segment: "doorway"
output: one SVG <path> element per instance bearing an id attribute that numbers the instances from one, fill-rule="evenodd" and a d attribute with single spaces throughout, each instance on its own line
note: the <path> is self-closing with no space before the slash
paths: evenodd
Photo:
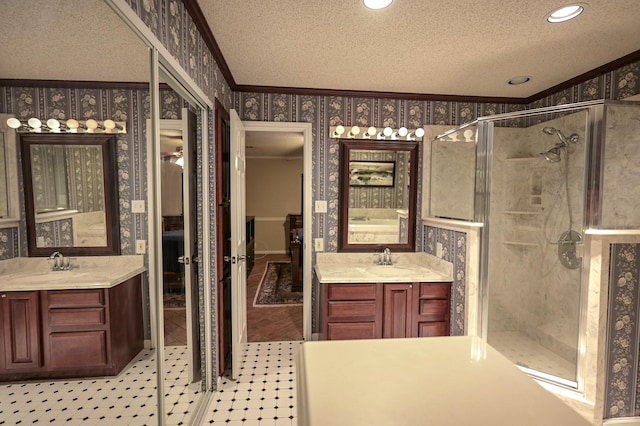
<path id="1" fill-rule="evenodd" d="M 246 300 L 247 314 L 247 342 L 261 342 L 303 340 L 302 278 L 300 273 L 304 268 L 301 247 L 302 232 L 304 225 L 302 216 L 303 208 L 303 159 L 304 137 L 302 132 L 247 131 L 245 144 L 246 156 L 246 189 L 247 225 L 251 230 L 252 239 L 247 238 L 247 254 L 253 253 L 252 261 L 248 263 L 247 294 Z"/>
<path id="2" fill-rule="evenodd" d="M 242 122 L 241 126 L 245 129 L 242 138 L 244 143 L 245 133 L 256 132 L 290 132 L 303 134 L 303 174 L 301 178 L 303 190 L 302 207 L 302 221 L 310 225 L 300 229 L 302 258 L 303 316 L 302 320 L 303 324 L 302 336 L 305 341 L 311 339 L 311 238 L 312 203 L 311 182 L 312 125 L 307 123 L 256 122 Z M 229 297 L 230 291 L 224 291 L 224 280 L 219 276 L 218 289 L 218 298 L 219 302 L 218 313 L 219 337 L 224 340 L 229 335 L 229 330 L 242 330 L 247 328 L 246 319 L 247 301 L 245 295 L 244 303 L 233 304 Z M 235 354 L 240 353 L 244 350 L 243 343 L 234 341 L 230 339 L 232 343 L 218 342 L 219 360 L 219 374 L 223 375 L 225 368 L 223 360 L 229 358 L 228 350 Z M 219 171 L 225 167 L 235 163 L 236 159 L 231 158 L 230 150 L 225 150 L 226 142 L 222 140 L 223 132 L 217 132 L 217 162 Z M 226 186 L 225 181 L 230 181 L 230 173 L 225 173 L 218 181 L 218 186 Z M 225 251 L 220 248 L 219 241 L 218 264 L 224 264 Z M 226 204 L 226 199 L 218 197 L 217 203 L 219 208 L 221 204 Z M 235 323 L 233 318 L 244 318 L 244 324 Z M 244 312 L 230 312 L 234 305 L 236 309 Z M 219 223 L 225 221 L 219 212 Z M 218 232 L 219 240 L 222 235 L 219 227 Z M 223 108 L 217 104 L 216 111 Z M 229 287 L 234 288 L 235 283 L 230 283 Z M 234 133 L 233 124 L 229 133 Z M 241 218 L 244 223 L 247 218 Z M 235 218 L 230 218 L 231 223 Z M 224 269 L 219 267 L 220 272 Z"/>

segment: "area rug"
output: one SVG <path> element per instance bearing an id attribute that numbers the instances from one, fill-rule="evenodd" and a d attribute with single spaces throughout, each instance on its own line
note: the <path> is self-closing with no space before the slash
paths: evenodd
<path id="1" fill-rule="evenodd" d="M 178 308 L 185 308 L 186 306 L 185 293 L 163 293 L 163 304 L 165 309 Z"/>
<path id="2" fill-rule="evenodd" d="M 256 307 L 266 307 L 289 306 L 298 305 L 302 304 L 303 292 L 291 292 L 291 262 L 267 262 L 265 272 L 262 278 L 255 296 L 253 306 Z"/>

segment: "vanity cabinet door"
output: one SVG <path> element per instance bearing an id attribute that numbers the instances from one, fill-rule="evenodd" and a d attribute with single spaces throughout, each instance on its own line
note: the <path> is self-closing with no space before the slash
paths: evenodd
<path id="1" fill-rule="evenodd" d="M 417 337 L 447 336 L 450 335 L 450 299 L 451 283 L 420 283 L 414 286 L 414 311 L 412 323 L 413 325 L 412 336 Z"/>
<path id="2" fill-rule="evenodd" d="M 41 368 L 40 321 L 38 291 L 26 291 L 24 292 L 12 292 L 0 293 L 0 306 L 2 338 L 3 352 L 0 362 L 0 371 L 8 372 L 27 369 L 32 370 Z"/>
<path id="3" fill-rule="evenodd" d="M 412 337 L 412 328 L 413 290 L 414 284 L 410 283 L 394 283 L 392 284 L 384 284 L 384 301 L 383 310 L 384 314 L 383 325 L 383 338 L 401 338 Z"/>

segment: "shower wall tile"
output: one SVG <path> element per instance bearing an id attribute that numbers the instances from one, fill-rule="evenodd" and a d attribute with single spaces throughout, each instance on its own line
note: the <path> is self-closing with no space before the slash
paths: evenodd
<path id="1" fill-rule="evenodd" d="M 630 105 L 606 105 L 605 110 L 605 128 L 604 167 L 602 171 L 602 224 L 604 228 L 612 229 L 621 228 L 638 228 L 640 224 L 640 210 L 637 206 L 637 190 L 640 186 L 640 106 Z"/>

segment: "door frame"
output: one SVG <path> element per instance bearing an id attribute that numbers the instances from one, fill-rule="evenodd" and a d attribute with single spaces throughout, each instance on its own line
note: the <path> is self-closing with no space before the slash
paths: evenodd
<path id="1" fill-rule="evenodd" d="M 312 267 L 312 221 L 313 217 L 312 212 L 313 207 L 312 198 L 312 184 L 313 180 L 312 171 L 312 144 L 313 140 L 312 127 L 312 123 L 294 122 L 271 122 L 243 121 L 245 132 L 251 132 L 255 131 L 266 132 L 281 132 L 302 133 L 304 141 L 303 152 L 303 240 L 303 339 L 309 342 L 312 338 L 312 275 L 311 271 Z"/>

